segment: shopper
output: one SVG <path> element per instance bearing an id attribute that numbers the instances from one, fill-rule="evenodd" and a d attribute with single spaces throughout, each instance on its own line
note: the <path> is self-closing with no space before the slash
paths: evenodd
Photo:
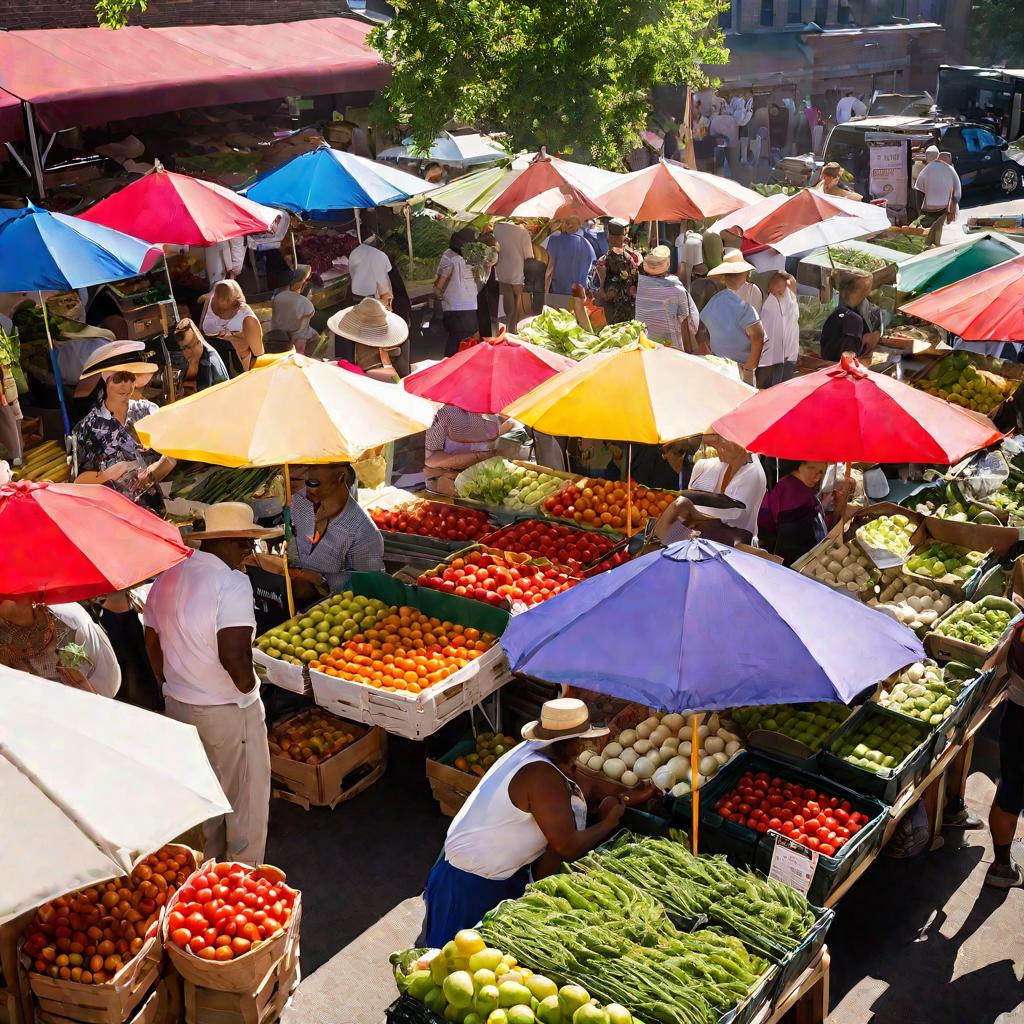
<path id="1" fill-rule="evenodd" d="M 636 310 L 636 297 L 641 255 L 631 245 L 628 238 L 626 220 L 612 219 L 607 226 L 608 251 L 596 261 L 593 273 L 597 284 L 597 300 L 604 312 L 606 324 L 627 322 L 635 318 Z"/>
<path id="2" fill-rule="evenodd" d="M 582 232 L 580 217 L 570 216 L 560 219 L 561 230 L 549 238 L 546 247 L 550 260 L 547 283 L 547 305 L 557 308 L 570 309 L 574 285 L 586 288 L 596 256 L 593 248 Z"/>
<path id="3" fill-rule="evenodd" d="M 696 335 L 699 324 L 699 313 L 687 290 L 675 275 L 669 274 L 671 255 L 668 246 L 657 246 L 643 258 L 643 272 L 637 279 L 635 319 L 644 324 L 650 337 L 680 351 L 695 352 Z"/>
<path id="4" fill-rule="evenodd" d="M 792 276 L 783 272 L 777 272 L 769 279 L 768 290 L 760 314 L 765 337 L 760 362 L 755 375 L 757 387 L 762 389 L 770 387 L 790 379 L 794 375 L 799 352 L 799 310 L 796 294 L 796 281 Z"/>
<path id="5" fill-rule="evenodd" d="M 371 234 L 365 238 L 348 256 L 348 267 L 350 278 L 350 294 L 352 303 L 356 304 L 364 298 L 369 297 L 378 299 L 387 306 L 391 306 L 393 291 L 389 275 L 392 269 L 392 264 L 388 256 L 379 246 L 376 236 Z"/>
<path id="6" fill-rule="evenodd" d="M 863 196 L 845 187 L 842 182 L 844 170 L 838 162 L 830 161 L 823 166 L 820 179 L 814 187 L 815 190 L 820 192 L 827 196 L 854 201 L 862 201 Z"/>
<path id="7" fill-rule="evenodd" d="M 244 267 L 246 244 L 244 237 L 237 237 L 207 246 L 204 251 L 207 280 L 211 288 L 222 281 L 235 279 Z"/>
<path id="8" fill-rule="evenodd" d="M 989 822 L 994 848 L 994 861 L 986 873 L 985 884 L 995 888 L 1004 889 L 1024 886 L 1024 867 L 1013 858 L 1012 849 L 1019 819 L 1024 807 L 1024 621 L 1014 628 L 1007 653 L 1006 668 L 1008 676 L 1008 690 L 999 735 L 1000 767 L 999 780 L 989 815 Z"/>
<path id="9" fill-rule="evenodd" d="M 789 466 L 786 473 L 763 499 L 758 516 L 758 534 L 760 546 L 784 559 L 785 564 L 789 565 L 823 539 L 828 529 L 823 508 L 818 496 L 818 490 L 827 467 L 825 462 L 804 461 Z"/>
<path id="10" fill-rule="evenodd" d="M 425 945 L 441 947 L 461 929 L 472 927 L 501 900 L 520 897 L 529 881 L 556 872 L 562 863 L 583 856 L 616 831 L 626 805 L 649 797 L 650 789 L 620 797 L 608 797 L 599 804 L 596 822 L 587 828 L 587 804 L 583 790 L 574 778 L 574 761 L 588 741 L 608 735 L 608 728 L 592 728 L 588 707 L 577 698 L 560 698 L 543 703 L 539 721 L 530 722 L 522 731 L 524 741 L 498 759 L 482 778 L 450 825 L 441 855 L 429 873 L 424 894 L 426 904 Z"/>
<path id="11" fill-rule="evenodd" d="M 262 325 L 248 304 L 241 288 L 235 280 L 225 280 L 216 284 L 207 298 L 200 320 L 201 329 L 207 338 L 219 339 L 223 345 L 218 350 L 232 374 L 236 375 L 251 368 L 252 364 L 264 351 Z"/>
<path id="12" fill-rule="evenodd" d="M 756 540 L 758 529 L 758 513 L 767 489 L 765 473 L 757 456 L 749 453 L 741 446 L 718 435 L 710 435 L 705 438 L 705 444 L 714 447 L 717 457 L 700 459 L 695 463 L 689 484 L 690 491 L 705 491 L 726 496 L 740 503 L 743 508 L 719 508 L 697 504 L 698 511 L 714 517 L 723 523 L 746 532 L 752 540 Z"/>
<path id="13" fill-rule="evenodd" d="M 509 220 L 496 222 L 492 230 L 498 246 L 498 255 L 494 273 L 498 283 L 508 333 L 516 333 L 523 310 L 524 274 L 525 262 L 533 257 L 533 246 L 529 231 L 520 224 Z"/>
<path id="14" fill-rule="evenodd" d="M 356 479 L 351 463 L 307 465 L 304 489 L 293 495 L 290 508 L 299 567 L 320 573 L 331 593 L 343 591 L 352 572 L 384 572 L 384 542 L 379 530 L 358 502 L 353 492 Z"/>
<path id="15" fill-rule="evenodd" d="M 919 222 L 928 229 L 928 243 L 935 246 L 941 245 L 942 230 L 945 223 L 955 221 L 962 192 L 961 181 L 953 165 L 940 159 L 940 152 L 937 146 L 931 145 L 925 151 L 926 163 L 914 183 L 914 188 L 919 195 L 920 215 Z"/>
<path id="16" fill-rule="evenodd" d="M 303 354 L 308 347 L 312 352 L 320 338 L 319 332 L 310 326 L 310 322 L 317 309 L 305 293 L 308 286 L 312 271 L 309 265 L 300 264 L 291 273 L 287 286 L 280 289 L 272 298 L 272 310 L 271 329 L 286 332 L 296 352 Z"/>
<path id="17" fill-rule="evenodd" d="M 478 288 L 475 274 L 462 255 L 463 246 L 476 240 L 476 232 L 471 228 L 462 228 L 451 236 L 449 247 L 440 258 L 433 290 L 436 311 L 439 305 L 447 336 L 444 355 L 448 356 L 458 353 L 460 342 L 478 336 L 479 327 L 477 314 L 478 302 Z"/>
<path id="18" fill-rule="evenodd" d="M 451 405 L 444 405 L 438 411 L 425 437 L 425 477 L 430 488 L 439 493 L 451 496 L 455 494 L 455 479 L 462 470 L 494 456 L 500 431 L 500 422 L 496 417 L 470 412 Z"/>
<path id="19" fill-rule="evenodd" d="M 77 483 L 107 484 L 137 503 L 161 514 L 165 503 L 157 485 L 175 468 L 175 460 L 152 452 L 141 445 L 134 430 L 135 422 L 159 410 L 151 401 L 132 398 L 138 388 L 159 368 L 141 359 L 143 342 L 115 341 L 104 346 L 86 363 L 82 378 L 101 375 L 99 401 L 75 428 L 78 468 Z"/>
<path id="20" fill-rule="evenodd" d="M 255 527 L 252 509 L 243 502 L 214 503 L 206 511 L 204 530 L 190 535 L 201 546 L 191 557 L 159 576 L 150 589 L 144 615 L 146 644 L 152 669 L 163 689 L 166 716 L 196 727 L 213 770 L 233 809 L 229 814 L 203 823 L 205 856 L 258 865 L 264 861 L 270 796 L 270 764 L 264 710 L 252 661 L 252 644 L 256 625 L 252 584 L 239 567 L 252 550 L 254 541 L 281 537 L 282 530 Z"/>
<path id="21" fill-rule="evenodd" d="M 377 299 L 365 298 L 358 305 L 334 314 L 328 322 L 328 328 L 336 336 L 349 342 L 354 349 L 352 362 L 363 371 L 390 370 L 398 379 L 409 374 L 408 325 L 398 314 L 389 310 Z M 389 376 L 386 374 L 371 374 L 375 376 Z"/>
<path id="22" fill-rule="evenodd" d="M 185 318 L 178 323 L 175 330 L 175 337 L 179 348 L 186 360 L 184 387 L 187 394 L 205 390 L 214 385 L 229 380 L 229 375 L 227 369 L 219 354 L 205 338 L 191 319 Z"/>
<path id="23" fill-rule="evenodd" d="M 723 283 L 724 289 L 711 297 L 701 311 L 697 337 L 699 351 L 734 360 L 748 379 L 753 379 L 753 374 L 759 364 L 765 338 L 765 334 L 757 311 L 741 294 L 748 284 L 747 275 L 756 268 L 744 261 L 725 260 L 709 272 L 707 276 Z"/>

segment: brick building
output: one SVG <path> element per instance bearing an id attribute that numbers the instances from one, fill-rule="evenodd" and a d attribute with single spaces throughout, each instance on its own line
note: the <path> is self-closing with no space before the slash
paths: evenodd
<path id="1" fill-rule="evenodd" d="M 145 12 L 134 12 L 130 23 L 151 27 L 211 24 L 260 24 L 336 16 L 348 10 L 345 0 L 151 0 Z M 0 0 L 0 29 L 13 30 L 88 27 L 96 25 L 95 3 L 91 0 Z"/>

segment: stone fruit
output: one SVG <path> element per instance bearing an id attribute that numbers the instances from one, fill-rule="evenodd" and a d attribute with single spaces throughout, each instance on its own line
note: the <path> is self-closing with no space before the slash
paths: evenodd
<path id="1" fill-rule="evenodd" d="M 320 708 L 312 708 L 277 723 L 270 731 L 268 738 L 271 754 L 310 764 L 318 764 L 338 753 L 354 741 L 355 737 L 347 723 L 342 719 Z"/>
<path id="2" fill-rule="evenodd" d="M 451 560 L 449 564 L 440 566 L 420 576 L 418 581 L 420 585 L 498 606 L 505 604 L 520 610 L 539 603 L 570 588 L 579 581 L 557 565 L 526 560 L 516 561 L 514 554 L 506 557 L 489 551 L 477 550 Z"/>
<path id="3" fill-rule="evenodd" d="M 287 928 L 297 893 L 282 880 L 280 871 L 270 878 L 262 870 L 235 863 L 225 862 L 212 865 L 204 872 L 197 872 L 179 889 L 176 900 L 167 917 L 167 936 L 175 945 L 202 959 L 223 962 L 242 956 Z"/>
<path id="4" fill-rule="evenodd" d="M 763 730 L 781 733 L 805 745 L 813 751 L 819 750 L 828 738 L 850 715 L 850 709 L 842 704 L 830 702 L 751 706 L 734 709 L 731 713 L 733 720 L 746 731 Z"/>
<path id="5" fill-rule="evenodd" d="M 191 854 L 183 850 L 164 847 L 140 861 L 130 875 L 97 884 L 49 901 L 41 906 L 25 931 L 23 951 L 32 962 L 31 970 L 57 979 L 95 985 L 106 983 L 141 950 L 145 938 L 158 919 L 162 908 L 195 868 Z"/>
<path id="6" fill-rule="evenodd" d="M 444 540 L 462 540 L 471 541 L 480 539 L 493 529 L 487 516 L 479 510 L 429 501 L 418 500 L 392 509 L 368 509 L 370 516 L 379 529 L 392 532 L 413 534 L 432 537 Z"/>
<path id="7" fill-rule="evenodd" d="M 627 486 L 625 482 L 591 479 L 582 488 L 572 484 L 543 502 L 543 511 L 554 517 L 571 519 L 583 525 L 622 531 L 626 526 L 627 507 L 631 508 L 632 528 L 642 528 L 650 517 L 657 519 L 676 496 L 667 491 L 648 489 L 631 480 L 629 484 L 630 500 L 627 504 Z"/>

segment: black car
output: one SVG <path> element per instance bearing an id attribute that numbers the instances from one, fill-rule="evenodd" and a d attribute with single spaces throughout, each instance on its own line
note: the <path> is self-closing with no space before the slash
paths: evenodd
<path id="1" fill-rule="evenodd" d="M 852 120 L 832 128 L 825 145 L 822 162 L 836 161 L 854 176 L 856 191 L 865 195 L 869 193 L 868 179 L 870 167 L 869 139 L 909 138 L 913 154 L 933 144 L 950 153 L 964 190 L 976 188 L 997 189 L 1005 196 L 1013 196 L 1021 189 L 1023 167 L 1007 153 L 1008 143 L 983 124 L 927 118 L 896 116 L 867 117 Z"/>

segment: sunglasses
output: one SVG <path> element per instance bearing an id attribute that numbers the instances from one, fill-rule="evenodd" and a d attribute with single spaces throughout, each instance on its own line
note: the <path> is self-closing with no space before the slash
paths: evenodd
<path id="1" fill-rule="evenodd" d="M 136 378 L 135 374 L 127 371 L 119 371 L 112 374 L 110 378 L 110 382 L 116 384 L 130 382 L 134 382 Z"/>

